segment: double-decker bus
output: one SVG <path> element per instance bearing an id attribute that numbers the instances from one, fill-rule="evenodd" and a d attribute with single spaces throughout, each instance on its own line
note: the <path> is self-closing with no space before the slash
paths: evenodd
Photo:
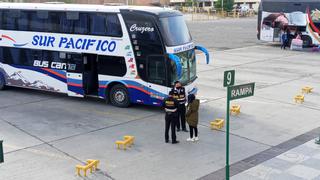
<path id="1" fill-rule="evenodd" d="M 174 82 L 178 80 L 185 86 L 188 94 L 196 93 L 195 81 L 197 77 L 196 70 L 196 48 L 206 54 L 206 61 L 209 62 L 209 53 L 204 47 L 194 45 L 183 16 L 180 12 L 168 9 L 156 7 L 141 7 L 119 6 L 64 4 L 18 3 L 0 3 L 0 90 L 7 86 L 14 86 L 63 93 L 73 96 L 80 97 L 92 96 L 104 99 L 114 105 L 120 107 L 126 107 L 133 103 L 160 106 L 172 87 Z"/>
<path id="2" fill-rule="evenodd" d="M 258 21 L 257 30 L 258 28 L 257 38 L 260 40 L 270 42 L 280 42 L 281 37 L 281 31 L 288 28 L 290 33 L 290 42 L 298 34 L 302 34 L 301 38 L 303 41 L 303 46 L 307 47 L 314 45 L 320 45 L 320 0 L 261 0 L 259 8 L 258 17 Z"/>

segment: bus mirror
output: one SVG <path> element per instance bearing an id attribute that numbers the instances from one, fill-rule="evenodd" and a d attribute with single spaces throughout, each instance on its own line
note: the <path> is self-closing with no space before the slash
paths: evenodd
<path id="1" fill-rule="evenodd" d="M 202 51 L 204 54 L 205 52 L 206 58 L 206 62 L 208 65 L 210 61 L 209 57 L 209 53 L 206 48 L 205 48 L 201 46 L 195 46 L 195 49 Z"/>
<path id="2" fill-rule="evenodd" d="M 177 55 L 172 54 L 168 54 L 170 60 L 172 60 L 175 64 L 176 66 L 178 79 L 180 79 L 182 74 L 182 67 L 180 59 Z"/>

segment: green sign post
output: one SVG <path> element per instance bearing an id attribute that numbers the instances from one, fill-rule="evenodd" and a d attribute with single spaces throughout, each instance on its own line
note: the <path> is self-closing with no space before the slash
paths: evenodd
<path id="1" fill-rule="evenodd" d="M 224 87 L 227 87 L 227 96 L 226 125 L 226 165 L 225 169 L 226 175 L 226 180 L 230 180 L 230 175 L 229 156 L 229 117 L 230 105 L 230 101 L 237 99 L 248 97 L 254 95 L 254 91 L 255 83 L 251 83 L 233 86 L 234 85 L 235 77 L 235 73 L 234 69 L 229 71 L 225 71 L 224 74 Z"/>
<path id="2" fill-rule="evenodd" d="M 0 163 L 3 163 L 4 162 L 3 149 L 3 142 L 4 141 L 0 140 Z"/>

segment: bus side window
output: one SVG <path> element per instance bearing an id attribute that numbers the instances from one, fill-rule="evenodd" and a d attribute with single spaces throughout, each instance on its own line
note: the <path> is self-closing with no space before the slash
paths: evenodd
<path id="1" fill-rule="evenodd" d="M 3 63 L 4 63 L 4 59 L 3 54 L 4 56 L 3 52 L 3 49 L 5 48 L 0 47 L 0 62 Z"/>
<path id="2" fill-rule="evenodd" d="M 29 25 L 28 21 L 29 23 L 28 14 L 29 14 L 28 11 L 21 11 L 20 16 L 21 17 L 17 19 L 18 27 L 17 31 L 18 30 L 23 31 L 28 31 L 29 29 Z"/>
<path id="3" fill-rule="evenodd" d="M 86 13 L 79 13 L 79 19 L 74 22 L 74 33 L 77 34 L 88 34 L 88 14 Z"/>
<path id="4" fill-rule="evenodd" d="M 59 52 L 57 51 L 43 51 L 43 59 L 44 61 L 55 62 L 62 62 L 62 61 L 59 56 Z"/>
<path id="5" fill-rule="evenodd" d="M 127 69 L 124 57 L 106 56 L 102 56 L 101 54 L 98 58 L 98 74 L 114 76 L 118 76 L 121 77 L 125 75 L 127 71 Z"/>
<path id="6" fill-rule="evenodd" d="M 0 9 L 0 29 L 3 29 L 3 18 L 4 18 L 3 14 L 3 10 Z"/>
<path id="7" fill-rule="evenodd" d="M 62 33 L 66 33 L 83 34 L 87 34 L 87 18 L 86 14 L 77 12 L 67 12 L 65 13 L 61 13 L 60 16 L 60 30 Z"/>
<path id="8" fill-rule="evenodd" d="M 10 49 L 9 47 L 3 47 L 3 55 L 4 61 L 2 61 L 6 64 L 12 64 L 12 59 Z"/>
<path id="9" fill-rule="evenodd" d="M 166 85 L 166 69 L 165 65 L 164 56 L 148 56 L 148 76 L 149 82 L 161 85 Z"/>
<path id="10" fill-rule="evenodd" d="M 29 13 L 30 27 L 30 31 L 34 31 L 45 32 L 48 30 L 47 21 L 48 23 L 48 11 L 30 11 Z"/>
<path id="11" fill-rule="evenodd" d="M 31 54 L 33 62 L 35 60 L 42 61 L 43 60 L 42 55 L 42 51 L 40 50 L 30 50 L 33 52 Z"/>
<path id="12" fill-rule="evenodd" d="M 62 12 L 49 12 L 48 17 L 48 21 L 47 23 L 48 27 L 47 31 L 50 32 L 60 32 L 60 16 L 62 16 Z"/>
<path id="13" fill-rule="evenodd" d="M 60 32 L 63 33 L 73 33 L 74 22 L 73 20 L 68 18 L 68 12 L 64 13 L 61 13 L 60 22 Z"/>
<path id="14" fill-rule="evenodd" d="M 102 13 L 92 13 L 89 15 L 90 29 L 89 27 L 90 33 L 90 35 L 106 35 L 106 15 Z"/>
<path id="15" fill-rule="evenodd" d="M 118 37 L 122 37 L 123 34 L 122 33 L 121 25 L 119 20 L 117 14 L 109 14 L 107 15 L 106 24 L 106 35 L 111 36 Z"/>
<path id="16" fill-rule="evenodd" d="M 8 10 L 4 10 L 3 12 L 3 16 L 1 17 L 3 17 L 2 22 L 3 23 L 2 28 L 6 30 L 15 30 L 17 29 L 16 24 L 16 20 L 18 15 L 20 15 L 19 11 Z M 14 13 L 16 14 L 11 14 Z"/>
<path id="17" fill-rule="evenodd" d="M 83 71 L 83 61 L 82 54 L 76 53 L 69 53 L 67 54 L 66 55 L 67 67 L 67 71 L 69 72 L 78 73 L 82 73 Z"/>

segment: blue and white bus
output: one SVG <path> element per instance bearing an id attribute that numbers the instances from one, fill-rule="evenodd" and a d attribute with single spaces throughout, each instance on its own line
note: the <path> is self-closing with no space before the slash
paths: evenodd
<path id="1" fill-rule="evenodd" d="M 22 3 L 0 3 L 0 90 L 8 86 L 14 86 L 63 93 L 73 96 L 80 97 L 93 96 L 104 99 L 114 105 L 120 107 L 126 107 L 133 103 L 160 106 L 176 80 L 180 80 L 185 87 L 188 94 L 198 92 L 194 82 L 197 78 L 195 49 L 202 51 L 206 54 L 207 64 L 209 60 L 209 55 L 206 49 L 200 46 L 195 46 L 193 42 L 182 14 L 180 12 L 168 9 L 155 7 L 141 7 L 119 6 L 60 4 Z"/>

